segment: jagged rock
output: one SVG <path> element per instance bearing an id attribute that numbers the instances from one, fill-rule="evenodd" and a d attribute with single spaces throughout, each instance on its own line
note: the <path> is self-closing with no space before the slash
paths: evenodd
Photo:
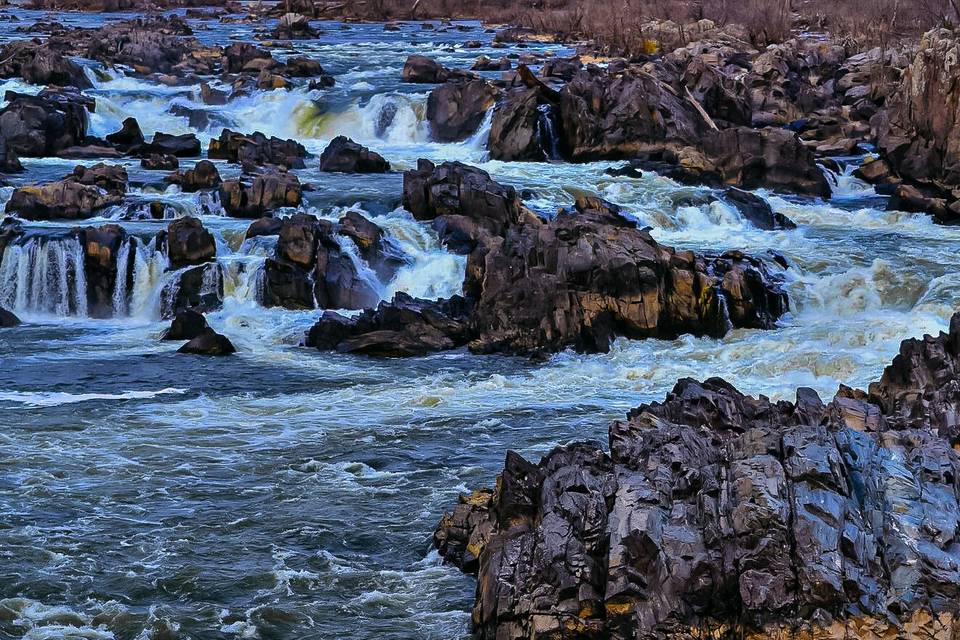
<path id="1" fill-rule="evenodd" d="M 314 39 L 320 37 L 320 32 L 312 27 L 307 16 L 294 13 L 286 13 L 280 19 L 277 25 L 270 33 L 273 38 L 286 40 L 309 39 Z"/>
<path id="2" fill-rule="evenodd" d="M 223 52 L 226 71 L 233 73 L 237 73 L 241 71 L 251 62 L 255 60 L 273 60 L 270 52 L 247 43 L 234 43 L 225 48 Z"/>
<path id="3" fill-rule="evenodd" d="M 251 223 L 245 234 L 245 239 L 261 236 L 279 235 L 283 224 L 282 219 L 267 217 L 262 217 Z"/>
<path id="4" fill-rule="evenodd" d="M 8 148 L 21 157 L 45 157 L 54 155 L 61 150 L 82 144 L 85 139 L 89 120 L 87 114 L 89 103 L 80 96 L 68 93 L 41 94 L 34 96 L 8 91 L 4 96 L 8 104 L 0 110 L 0 138 L 5 139 Z"/>
<path id="5" fill-rule="evenodd" d="M 296 207 L 302 202 L 302 187 L 296 175 L 285 171 L 271 171 L 254 176 L 251 182 L 246 178 L 228 179 L 220 185 L 220 202 L 226 212 L 233 217 L 252 218 L 261 217 L 276 209 L 284 207 Z"/>
<path id="6" fill-rule="evenodd" d="M 186 309 L 176 314 L 169 328 L 162 333 L 161 340 L 165 341 L 172 340 L 192 340 L 202 335 L 209 327 L 203 314 L 193 309 Z"/>
<path id="7" fill-rule="evenodd" d="M 178 349 L 177 353 L 212 356 L 226 356 L 236 353 L 236 349 L 229 339 L 222 335 L 216 332 L 211 328 L 207 327 L 200 335 L 192 339 Z"/>
<path id="8" fill-rule="evenodd" d="M 893 183 L 896 179 L 891 168 L 887 162 L 881 158 L 868 158 L 863 164 L 854 171 L 854 176 L 870 184 Z"/>
<path id="9" fill-rule="evenodd" d="M 200 83 L 200 93 L 201 101 L 207 105 L 226 105 L 229 99 L 229 95 L 227 92 L 216 89 L 205 82 Z"/>
<path id="10" fill-rule="evenodd" d="M 478 71 L 504 71 L 509 70 L 513 67 L 510 59 L 504 56 L 497 60 L 492 60 L 484 55 L 478 58 L 474 63 L 471 70 Z"/>
<path id="11" fill-rule="evenodd" d="M 766 230 L 796 229 L 796 224 L 782 213 L 774 212 L 768 202 L 762 198 L 752 193 L 731 186 L 725 192 L 725 200 L 731 204 L 755 227 Z"/>
<path id="12" fill-rule="evenodd" d="M 6 213 L 14 213 L 23 218 L 35 220 L 58 219 L 77 219 L 88 218 L 105 207 L 121 203 L 126 191 L 127 175 L 124 167 L 98 164 L 91 167 L 77 166 L 72 174 L 61 180 L 41 185 L 29 185 L 16 188 L 6 205 Z"/>
<path id="13" fill-rule="evenodd" d="M 0 308 L 0 328 L 11 328 L 22 324 L 21 320 L 13 313 L 1 307 Z"/>
<path id="14" fill-rule="evenodd" d="M 43 85 L 71 86 L 80 89 L 90 89 L 92 85 L 81 67 L 71 60 L 45 46 L 32 41 L 14 41 L 4 46 L 0 51 L 0 78 L 19 77 L 30 84 Z"/>
<path id="15" fill-rule="evenodd" d="M 752 121 L 752 105 L 745 84 L 709 61 L 703 56 L 697 56 L 687 64 L 682 79 L 685 88 L 703 107 L 708 114 L 715 120 L 735 125 L 749 126 Z"/>
<path id="16" fill-rule="evenodd" d="M 84 269 L 87 286 L 87 311 L 91 318 L 109 318 L 115 314 L 113 294 L 116 288 L 118 275 L 121 270 L 118 262 L 121 247 L 128 240 L 126 231 L 119 225 L 109 224 L 97 228 L 89 227 L 83 229 L 80 235 L 84 248 Z M 128 287 L 132 280 L 134 255 L 130 252 L 127 264 L 123 266 L 123 271 L 128 279 Z"/>
<path id="17" fill-rule="evenodd" d="M 358 173 L 382 173 L 390 171 L 390 164 L 380 155 L 344 136 L 337 136 L 324 150 L 320 159 L 320 170 L 327 172 Z"/>
<path id="18" fill-rule="evenodd" d="M 403 82 L 434 84 L 441 84 L 454 79 L 468 80 L 477 77 L 470 72 L 457 69 L 449 69 L 437 62 L 425 56 L 419 55 L 411 55 L 406 59 L 402 72 L 402 78 Z"/>
<path id="19" fill-rule="evenodd" d="M 517 87 L 506 92 L 494 112 L 488 142 L 488 151 L 492 159 L 507 161 L 542 161 L 548 156 L 543 147 L 540 126 L 541 114 L 539 110 L 541 103 L 540 92 L 526 87 Z"/>
<path id="20" fill-rule="evenodd" d="M 216 258 L 216 243 L 212 234 L 205 228 L 200 220 L 191 216 L 186 216 L 175 220 L 168 225 L 165 238 L 168 258 L 171 268 L 177 269 L 187 266 L 204 264 Z"/>
<path id="21" fill-rule="evenodd" d="M 358 316 L 350 318 L 329 311 L 324 313 L 306 336 L 305 345 L 327 351 L 334 350 L 342 352 L 385 357 L 409 357 L 453 348 L 464 345 L 471 335 L 468 318 L 470 306 L 468 301 L 457 295 L 449 300 L 431 301 L 415 299 L 404 293 L 397 293 L 391 302 L 383 302 L 374 310 L 367 310 Z"/>
<path id="22" fill-rule="evenodd" d="M 542 65 L 540 75 L 545 78 L 557 78 L 569 82 L 583 67 L 582 60 L 577 56 L 570 58 L 551 58 L 545 61 Z"/>
<path id="23" fill-rule="evenodd" d="M 145 156 L 141 160 L 141 167 L 148 170 L 176 170 L 179 166 L 179 162 L 177 158 L 172 155 L 150 154 Z"/>
<path id="24" fill-rule="evenodd" d="M 746 397 L 722 379 L 680 380 L 664 402 L 639 406 L 609 428 L 609 454 L 590 442 L 557 447 L 536 465 L 509 451 L 495 489 L 473 492 L 442 519 L 433 539 L 443 557 L 479 578 L 472 621 L 477 638 L 676 638 L 690 639 L 732 633 L 744 638 L 950 638 L 958 632 L 960 572 L 954 533 L 960 525 L 957 477 L 960 456 L 950 443 L 956 436 L 960 316 L 953 317 L 950 334 L 903 342 L 901 353 L 867 395 L 842 389 L 826 407 L 812 389 L 798 389 L 795 402 Z"/>
<path id="25" fill-rule="evenodd" d="M 274 137 L 268 138 L 260 132 L 249 134 L 241 134 L 224 128 L 218 139 L 211 139 L 208 148 L 208 157 L 212 159 L 221 159 L 248 166 L 274 165 L 290 169 L 305 167 L 303 159 L 308 155 L 304 147 L 292 139 L 284 140 Z"/>
<path id="26" fill-rule="evenodd" d="M 222 181 L 219 172 L 214 164 L 207 160 L 201 160 L 195 164 L 194 168 L 183 171 L 177 171 L 166 178 L 168 182 L 179 185 L 184 192 L 194 192 L 206 189 L 212 189 L 218 187 Z"/>
<path id="27" fill-rule="evenodd" d="M 138 122 L 135 117 L 129 117 L 123 120 L 121 130 L 107 135 L 106 140 L 124 151 L 136 148 L 145 144 L 145 140 Z"/>
<path id="28" fill-rule="evenodd" d="M 349 254 L 343 250 L 335 234 L 334 224 L 303 214 L 298 214 L 284 219 L 280 230 L 274 258 L 267 260 L 265 270 L 264 305 L 297 309 L 360 309 L 374 307 L 379 301 L 379 294 L 369 281 L 363 277 Z"/>
<path id="29" fill-rule="evenodd" d="M 466 139 L 478 129 L 486 114 L 495 105 L 499 90 L 491 83 L 481 78 L 464 82 L 449 82 L 431 91 L 428 98 L 426 118 L 430 124 L 433 139 L 443 142 L 452 142 Z"/>

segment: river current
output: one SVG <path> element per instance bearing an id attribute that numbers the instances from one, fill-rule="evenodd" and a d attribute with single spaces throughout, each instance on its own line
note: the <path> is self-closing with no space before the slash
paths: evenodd
<path id="1" fill-rule="evenodd" d="M 492 483 L 508 448 L 534 460 L 555 445 L 577 439 L 605 440 L 608 423 L 641 402 L 660 399 L 680 377 L 722 376 L 745 392 L 790 399 L 796 386 L 810 386 L 829 398 L 840 383 L 860 387 L 877 377 L 904 338 L 941 330 L 960 301 L 960 228 L 936 226 L 924 215 L 885 211 L 886 201 L 850 175 L 855 157 L 832 179 L 836 196 L 829 202 L 761 194 L 798 224 L 796 231 L 759 231 L 723 203 L 693 204 L 710 191 L 650 175 L 640 179 L 604 175 L 610 164 L 504 163 L 486 159 L 489 118 L 471 140 L 456 144 L 433 143 L 424 116 L 428 86 L 400 84 L 402 63 L 412 52 L 428 55 L 449 66 L 469 67 L 478 56 L 566 50 L 550 45 L 496 49 L 481 27 L 428 31 L 413 23 L 389 33 L 380 25 L 320 23 L 323 36 L 274 53 L 315 57 L 337 80 L 333 89 L 260 92 L 217 108 L 201 104 L 197 87 L 162 87 L 86 61 L 97 104 L 91 134 L 113 133 L 125 117 L 136 116 L 148 140 L 154 131 L 197 133 L 204 145 L 223 128 L 295 138 L 317 156 L 334 136 L 344 134 L 383 154 L 398 171 L 415 166 L 417 158 L 464 160 L 525 191 L 527 205 L 546 215 L 572 202 L 571 190 L 587 189 L 621 205 L 666 244 L 700 250 L 742 249 L 755 255 L 784 255 L 792 310 L 774 331 L 735 330 L 722 340 L 686 337 L 671 341 L 617 341 L 609 354 L 582 356 L 567 351 L 537 364 L 522 359 L 455 352 L 414 359 L 389 360 L 321 353 L 297 345 L 319 313 L 264 308 L 257 303 L 258 269 L 270 247 L 241 240 L 249 222 L 223 217 L 204 197 L 161 186 L 134 189 L 130 201 L 162 199 L 182 214 L 198 215 L 216 235 L 227 295 L 223 310 L 209 315 L 210 324 L 233 340 L 240 353 L 224 360 L 175 355 L 176 344 L 159 342 L 165 276 L 163 255 L 138 250 L 133 291 L 118 295 L 120 318 L 90 320 L 76 304 L 82 284 L 61 277 L 76 248 L 57 234 L 73 224 L 29 223 L 32 241 L 7 250 L 0 265 L 0 304 L 16 312 L 26 323 L 0 336 L 0 638 L 115 638 L 119 639 L 236 638 L 451 639 L 467 636 L 474 581 L 443 565 L 428 544 L 434 525 L 462 491 Z M 366 176 L 320 174 L 315 157 L 299 175 L 316 189 L 305 193 L 304 210 L 333 220 L 352 207 L 386 228 L 412 260 L 381 293 L 402 291 L 431 299 L 459 292 L 465 261 L 440 247 L 434 234 L 399 207 L 401 174 Z M 86 26 L 125 17 L 7 10 L 22 21 L 1 23 L 0 40 L 20 38 L 13 27 L 39 20 Z M 189 20 L 198 38 L 211 44 L 253 40 L 254 25 Z M 27 171 L 15 183 L 55 179 L 71 171 L 76 160 L 23 159 Z M 167 222 L 129 220 L 127 203 L 86 224 L 118 222 L 143 235 L 157 233 Z M 169 111 L 175 104 L 205 111 L 210 125 L 199 129 Z M 126 161 L 131 180 L 157 184 L 160 177 Z M 39 88 L 8 80 L 0 88 L 34 93 Z M 236 174 L 237 167 L 217 162 L 222 175 Z"/>

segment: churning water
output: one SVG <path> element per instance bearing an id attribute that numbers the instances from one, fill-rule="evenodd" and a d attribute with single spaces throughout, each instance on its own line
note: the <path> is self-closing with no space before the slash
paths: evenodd
<path id="1" fill-rule="evenodd" d="M 68 225 L 29 225 L 27 239 L 7 249 L 0 265 L 0 304 L 15 310 L 27 323 L 0 336 L 0 638 L 260 638 L 451 639 L 466 635 L 474 582 L 441 564 L 428 547 L 433 526 L 462 490 L 491 483 L 508 447 L 534 458 L 556 444 L 575 439 L 605 439 L 608 422 L 642 401 L 660 399 L 679 377 L 723 376 L 746 392 L 788 398 L 799 384 L 831 396 L 840 382 L 860 387 L 877 376 L 902 339 L 943 328 L 958 302 L 960 229 L 935 226 L 923 215 L 884 211 L 885 201 L 847 173 L 835 177 L 837 196 L 830 203 L 762 194 L 800 226 L 795 231 L 759 232 L 723 202 L 705 202 L 706 189 L 685 187 L 659 177 L 615 178 L 603 174 L 609 163 L 578 165 L 487 161 L 484 130 L 463 144 L 435 144 L 425 121 L 425 88 L 398 82 L 403 61 L 411 52 L 429 55 L 450 66 L 469 66 L 476 56 L 506 53 L 489 48 L 489 33 L 421 31 L 415 24 L 394 34 L 377 25 L 327 25 L 320 40 L 297 43 L 299 53 L 316 57 L 338 80 L 329 92 L 265 91 L 218 108 L 201 104 L 197 87 L 166 88 L 122 75 L 122 70 L 91 70 L 97 104 L 93 134 L 111 133 L 126 116 L 135 115 L 146 133 L 191 131 L 188 121 L 168 112 L 174 103 L 208 112 L 209 126 L 196 131 L 204 142 L 224 127 L 296 138 L 317 154 L 334 135 L 346 134 L 384 154 L 398 170 L 414 166 L 419 157 L 464 160 L 489 170 L 496 179 L 530 191 L 526 204 L 547 215 L 572 202 L 571 190 L 588 188 L 622 206 L 665 243 L 700 250 L 738 249 L 784 255 L 793 311 L 775 331 L 735 331 L 722 340 L 687 337 L 672 341 L 618 341 L 608 355 L 561 353 L 544 364 L 457 352 L 399 361 L 320 353 L 296 346 L 319 312 L 263 308 L 257 296 L 268 239 L 242 240 L 247 222 L 220 217 L 202 195 L 183 194 L 130 163 L 134 200 L 162 199 L 176 215 L 197 214 L 216 236 L 225 303 L 208 320 L 239 347 L 236 357 L 213 360 L 174 355 L 175 345 L 159 342 L 163 301 L 172 280 L 166 257 L 149 239 L 167 223 L 134 220 L 125 204 L 103 214 L 131 230 L 131 285 L 113 293 L 114 320 L 88 319 L 78 243 L 64 239 Z M 306 194 L 306 210 L 333 220 L 354 207 L 385 228 L 409 260 L 381 293 L 439 297 L 459 292 L 465 260 L 442 249 L 433 233 L 399 208 L 400 177 L 321 175 L 314 158 L 299 175 L 316 188 Z M 252 38 L 251 25 L 192 22 L 203 41 Z M 26 180 L 50 180 L 69 172 L 74 162 L 26 159 Z M 66 14 L 56 18 L 70 24 L 97 22 L 104 17 Z M 482 49 L 465 49 L 464 41 L 480 38 Z M 26 21 L 41 14 L 16 11 Z M 3 88 L 28 89 L 12 80 Z M 218 162 L 224 175 L 237 169 Z"/>

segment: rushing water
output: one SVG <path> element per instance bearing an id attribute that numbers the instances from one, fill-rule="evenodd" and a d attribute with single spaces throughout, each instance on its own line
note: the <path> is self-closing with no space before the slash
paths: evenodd
<path id="1" fill-rule="evenodd" d="M 679 186 L 661 177 L 615 178 L 603 174 L 609 164 L 503 163 L 485 159 L 488 118 L 476 136 L 461 144 L 434 144 L 424 119 L 426 88 L 398 82 L 407 54 L 424 53 L 452 66 L 468 66 L 477 56 L 550 49 L 496 50 L 482 30 L 437 32 L 411 25 L 394 34 L 377 25 L 324 24 L 322 39 L 297 43 L 295 53 L 314 56 L 338 81 L 328 92 L 265 91 L 218 108 L 200 104 L 197 87 L 164 88 L 88 63 L 97 101 L 92 133 L 104 136 L 134 114 L 146 133 L 190 131 L 187 119 L 169 114 L 171 104 L 203 109 L 212 125 L 197 132 L 204 142 L 224 127 L 296 138 L 316 154 L 337 134 L 346 134 L 380 151 L 400 170 L 421 158 L 463 160 L 487 169 L 498 179 L 530 191 L 527 205 L 547 215 L 571 202 L 571 190 L 588 188 L 623 206 L 665 243 L 702 250 L 743 249 L 760 256 L 771 250 L 785 256 L 793 310 L 775 331 L 735 331 L 722 340 L 685 337 L 672 341 L 618 341 L 607 355 L 558 354 L 545 363 L 456 352 L 409 360 L 381 360 L 321 353 L 296 346 L 319 312 L 266 309 L 257 304 L 260 266 L 271 249 L 269 239 L 242 240 L 247 222 L 218 216 L 209 198 L 158 185 L 159 178 L 129 162 L 134 201 L 164 200 L 172 215 L 198 214 L 216 236 L 226 304 L 208 320 L 238 345 L 236 357 L 213 360 L 175 355 L 176 344 L 159 342 L 161 309 L 172 279 L 165 256 L 148 239 L 167 223 L 132 220 L 126 204 L 103 214 L 131 230 L 132 289 L 113 292 L 114 320 L 87 319 L 81 282 L 71 268 L 79 247 L 62 238 L 69 224 L 29 224 L 30 239 L 7 251 L 0 266 L 0 304 L 16 310 L 28 323 L 0 334 L 0 631 L 0 638 L 459 638 L 467 633 L 474 582 L 441 564 L 428 546 L 432 527 L 461 491 L 491 483 L 508 447 L 534 459 L 553 445 L 573 439 L 605 439 L 608 421 L 641 402 L 661 398 L 680 376 L 724 376 L 744 391 L 788 398 L 799 384 L 831 396 L 839 383 L 862 386 L 878 375 L 903 338 L 942 329 L 957 304 L 960 229 L 935 226 L 923 215 L 886 212 L 885 201 L 848 174 L 834 176 L 837 195 L 830 203 L 763 195 L 800 225 L 796 231 L 766 232 L 754 229 L 722 202 L 698 204 L 709 190 Z M 458 292 L 465 260 L 442 250 L 434 234 L 399 208 L 400 176 L 341 176 L 318 173 L 315 159 L 299 175 L 316 188 L 306 194 L 306 210 L 334 220 L 353 207 L 383 226 L 410 260 L 381 293 L 439 297 Z M 200 39 L 218 43 L 252 38 L 253 25 L 192 22 Z M 46 180 L 68 173 L 75 161 L 27 159 L 25 180 Z M 68 14 L 55 16 L 66 24 L 95 24 L 106 17 Z M 13 11 L 25 21 L 51 18 L 35 12 Z M 37 90 L 10 80 L 3 89 Z M 480 50 L 463 47 L 470 38 L 484 41 Z M 222 174 L 238 169 L 218 162 Z M 0 38 L 17 37 L 5 26 Z"/>

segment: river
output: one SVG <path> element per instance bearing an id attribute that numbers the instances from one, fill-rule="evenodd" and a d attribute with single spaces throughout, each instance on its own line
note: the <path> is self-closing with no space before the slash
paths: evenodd
<path id="1" fill-rule="evenodd" d="M 723 203 L 695 204 L 709 189 L 683 186 L 650 174 L 640 179 L 604 175 L 610 164 L 504 163 L 486 159 L 489 117 L 475 137 L 458 145 L 433 143 L 424 116 L 428 86 L 400 83 L 402 63 L 410 53 L 429 55 L 448 66 L 469 67 L 477 56 L 565 50 L 551 45 L 496 49 L 480 25 L 446 31 L 317 22 L 324 35 L 274 54 L 314 56 L 337 81 L 333 89 L 259 92 L 217 108 L 199 103 L 197 86 L 166 88 L 85 62 L 97 102 L 90 133 L 100 136 L 116 131 L 125 117 L 135 115 L 148 139 L 154 131 L 197 133 L 204 145 L 223 128 L 295 138 L 317 156 L 335 135 L 345 134 L 383 154 L 399 172 L 422 158 L 466 161 L 527 192 L 527 205 L 546 215 L 572 202 L 571 189 L 589 189 L 622 206 L 665 244 L 700 250 L 742 249 L 757 256 L 773 251 L 786 257 L 792 312 L 772 331 L 736 330 L 723 339 L 618 340 L 607 355 L 560 353 L 544 363 L 459 351 L 402 361 L 321 353 L 297 345 L 320 311 L 265 309 L 258 302 L 258 276 L 270 245 L 242 240 L 249 221 L 226 218 L 203 196 L 149 184 L 131 191 L 128 202 L 85 224 L 119 222 L 136 234 L 155 234 L 166 222 L 128 220 L 128 203 L 161 199 L 180 212 L 198 216 L 216 235 L 227 300 L 208 320 L 235 343 L 240 353 L 224 360 L 175 355 L 176 345 L 157 340 L 166 323 L 159 316 L 168 279 L 163 255 L 138 250 L 133 291 L 117 293 L 116 320 L 85 318 L 83 282 L 68 274 L 79 246 L 61 236 L 73 223 L 28 223 L 28 239 L 8 249 L 0 263 L 0 301 L 26 322 L 0 336 L 0 638 L 227 638 L 452 639 L 467 635 L 475 581 L 441 564 L 429 541 L 434 525 L 462 491 L 492 483 L 508 448 L 534 460 L 557 444 L 581 438 L 605 441 L 608 422 L 642 402 L 660 399 L 680 377 L 722 376 L 745 392 L 790 398 L 796 386 L 809 386 L 830 398 L 840 383 L 862 387 L 878 376 L 904 338 L 941 330 L 960 301 L 960 228 L 935 226 L 927 216 L 885 211 L 885 200 L 850 175 L 856 159 L 834 181 L 835 198 L 828 203 L 759 192 L 799 225 L 795 231 L 759 231 Z M 380 293 L 387 299 L 397 290 L 432 299 L 458 293 L 466 262 L 441 248 L 434 233 L 400 208 L 401 173 L 371 176 L 321 174 L 315 157 L 297 174 L 315 189 L 305 193 L 304 210 L 333 220 L 352 207 L 382 225 L 412 259 Z M 252 41 L 256 25 L 189 20 L 203 42 Z M 69 172 L 77 161 L 24 158 L 27 171 L 13 183 L 55 179 Z M 206 111 L 210 125 L 198 130 L 168 111 L 173 104 Z M 56 14 L 63 24 L 91 26 L 122 15 Z M 159 183 L 159 176 L 125 160 L 132 182 Z M 25 25 L 51 15 L 9 8 Z M 39 89 L 11 79 L 0 87 L 33 93 Z M 6 22 L 0 40 L 22 37 Z M 216 162 L 223 176 L 237 174 L 237 166 Z"/>

